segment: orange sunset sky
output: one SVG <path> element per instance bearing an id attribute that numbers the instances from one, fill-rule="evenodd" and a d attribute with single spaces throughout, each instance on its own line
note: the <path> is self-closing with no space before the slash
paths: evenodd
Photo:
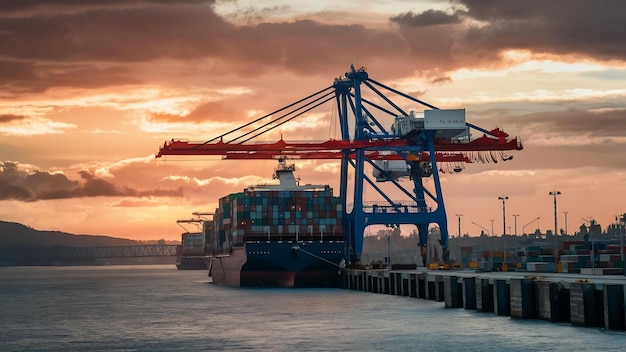
<path id="1" fill-rule="evenodd" d="M 175 220 L 191 218 L 192 211 L 214 211 L 218 198 L 257 183 L 270 182 L 275 162 L 221 160 L 216 157 L 154 157 L 163 141 L 177 137 L 202 142 L 328 86 L 352 65 L 365 67 L 372 78 L 441 108 L 466 108 L 467 121 L 486 129 L 499 127 L 522 140 L 525 149 L 503 164 L 468 164 L 461 174 L 441 174 L 450 235 L 457 236 L 457 214 L 461 214 L 461 232 L 479 236 L 482 226 L 502 233 L 502 204 L 497 197 L 507 195 L 507 227 L 514 224 L 513 214 L 518 214 L 517 229 L 540 216 L 525 232 L 554 228 L 552 189 L 558 191 L 559 228 L 564 228 L 564 211 L 568 211 L 568 233 L 577 230 L 585 218 L 594 217 L 605 229 L 626 206 L 626 1 L 596 0 L 529 0 L 321 1 L 89 0 L 13 0 L 0 3 L 0 220 L 20 222 L 38 229 L 139 239 L 179 239 L 181 231 Z M 265 140 L 325 140 L 338 137 L 336 115 L 329 104 L 327 109 L 302 117 L 264 136 Z M 339 192 L 339 161 L 312 160 L 295 162 L 303 183 L 329 183 Z"/>

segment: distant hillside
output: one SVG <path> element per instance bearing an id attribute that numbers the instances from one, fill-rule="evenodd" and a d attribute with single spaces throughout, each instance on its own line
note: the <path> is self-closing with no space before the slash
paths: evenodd
<path id="1" fill-rule="evenodd" d="M 40 231 L 18 223 L 0 221 L 0 246 L 26 245 L 47 246 L 89 247 L 112 246 L 125 246 L 141 244 L 143 243 L 134 240 L 124 239 L 105 236 L 78 235 L 57 231 Z"/>

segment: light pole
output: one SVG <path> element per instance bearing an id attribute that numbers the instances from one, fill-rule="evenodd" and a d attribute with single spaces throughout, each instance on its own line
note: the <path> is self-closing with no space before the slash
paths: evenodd
<path id="1" fill-rule="evenodd" d="M 495 219 L 490 219 L 491 223 L 491 236 L 489 240 L 490 244 L 490 248 L 491 252 L 490 257 L 491 255 L 491 270 L 493 270 L 493 237 L 495 236 L 494 231 L 494 223 Z"/>
<path id="2" fill-rule="evenodd" d="M 525 227 L 540 219 L 540 217 L 538 217 L 534 219 L 522 227 L 522 231 L 524 235 L 525 233 Z"/>
<path id="3" fill-rule="evenodd" d="M 388 229 L 387 234 L 387 263 L 389 267 L 390 269 L 391 267 L 391 236 L 392 230 Z"/>
<path id="4" fill-rule="evenodd" d="M 456 214 L 456 215 L 458 219 L 458 236 L 460 239 L 461 233 L 461 217 L 464 215 L 462 214 Z"/>
<path id="5" fill-rule="evenodd" d="M 486 228 L 472 221 L 471 223 L 479 227 L 485 231 L 486 231 L 488 236 L 489 236 L 489 230 Z"/>
<path id="6" fill-rule="evenodd" d="M 623 231 L 626 224 L 626 212 L 625 215 L 624 213 L 620 219 L 619 216 L 616 216 L 616 220 L 619 228 L 620 242 L 620 252 L 622 264 L 622 270 L 624 275 L 626 275 L 626 266 L 624 248 L 624 235 Z"/>
<path id="7" fill-rule="evenodd" d="M 565 235 L 568 235 L 568 224 L 567 219 L 568 211 L 564 211 L 563 214 L 564 212 L 565 224 Z"/>
<path id="8" fill-rule="evenodd" d="M 491 243 L 490 238 L 489 240 L 490 246 L 490 261 L 491 267 L 493 264 L 493 247 Z M 489 234 L 489 230 L 482 226 L 472 221 L 471 223 L 481 228 L 485 231 L 487 232 L 488 238 L 489 238 Z M 493 222 L 492 223 L 493 225 Z"/>
<path id="9" fill-rule="evenodd" d="M 624 213 L 621 218 L 618 217 L 619 215 L 615 217 L 615 221 L 617 221 L 617 226 L 619 226 L 619 251 L 622 258 L 622 274 L 626 275 L 626 262 L 624 262 L 624 225 L 626 225 L 626 213 Z"/>
<path id="10" fill-rule="evenodd" d="M 503 228 L 504 248 L 504 262 L 506 265 L 507 253 L 506 230 L 506 213 L 505 202 L 510 198 L 507 196 L 501 196 L 497 198 L 502 201 L 503 221 Z"/>
<path id="11" fill-rule="evenodd" d="M 549 195 L 552 195 L 554 199 L 554 232 L 555 252 L 555 267 L 558 262 L 559 257 L 558 254 L 557 233 L 557 196 L 562 194 L 560 193 L 562 192 L 554 190 L 549 193 Z"/>
<path id="12" fill-rule="evenodd" d="M 518 243 L 517 224 L 517 216 L 518 218 L 519 214 L 514 214 L 512 215 L 514 218 L 514 227 L 515 245 L 515 259 L 517 263 L 518 253 Z"/>
<path id="13" fill-rule="evenodd" d="M 456 215 L 458 219 L 458 242 L 459 254 L 459 258 L 461 258 L 463 253 L 462 254 L 461 245 L 461 216 L 463 216 L 463 214 L 456 214 Z"/>

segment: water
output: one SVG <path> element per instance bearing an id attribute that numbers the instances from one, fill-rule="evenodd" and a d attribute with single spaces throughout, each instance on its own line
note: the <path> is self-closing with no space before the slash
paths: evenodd
<path id="1" fill-rule="evenodd" d="M 0 268 L 0 351 L 332 351 L 596 351 L 623 350 L 626 342 L 626 333 L 595 328 L 582 328 L 536 320 L 518 320 L 461 309 L 445 309 L 442 303 L 427 300 L 337 289 L 258 289 L 223 287 L 211 284 L 204 271 L 178 271 L 172 266 L 146 266 L 64 267 L 20 267 Z"/>

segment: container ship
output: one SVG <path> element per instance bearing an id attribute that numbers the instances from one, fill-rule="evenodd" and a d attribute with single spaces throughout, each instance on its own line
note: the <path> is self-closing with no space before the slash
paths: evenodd
<path id="1" fill-rule="evenodd" d="M 178 270 L 204 270 L 208 269 L 208 259 L 205 253 L 205 234 L 202 232 L 186 232 L 181 235 L 182 244 L 177 249 L 177 257 L 176 266 Z"/>
<path id="2" fill-rule="evenodd" d="M 198 213 L 196 212 L 192 214 L 197 217 L 189 220 L 176 220 L 177 224 L 185 231 L 181 236 L 181 244 L 177 248 L 177 257 L 176 266 L 178 270 L 208 270 L 209 259 L 206 254 L 206 236 L 204 215 L 214 215 L 211 213 Z M 196 232 L 190 232 L 183 224 L 190 224 L 196 226 Z"/>
<path id="3" fill-rule="evenodd" d="M 294 174 L 295 166 L 287 164 L 285 160 L 280 160 L 273 176 L 279 184 L 250 186 L 242 192 L 231 194 L 220 199 L 212 221 L 203 222 L 207 257 L 209 261 L 209 275 L 216 284 L 235 286 L 268 287 L 335 287 L 340 285 L 340 269 L 343 264 L 345 245 L 342 221 L 342 203 L 339 197 L 333 196 L 333 189 L 327 185 L 300 185 Z"/>

